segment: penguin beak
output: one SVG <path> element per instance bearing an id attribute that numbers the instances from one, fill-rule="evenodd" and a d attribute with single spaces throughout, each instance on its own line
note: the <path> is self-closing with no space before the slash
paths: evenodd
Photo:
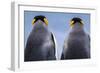
<path id="1" fill-rule="evenodd" d="M 40 20 L 38 20 L 38 24 L 42 24 L 42 21 Z"/>

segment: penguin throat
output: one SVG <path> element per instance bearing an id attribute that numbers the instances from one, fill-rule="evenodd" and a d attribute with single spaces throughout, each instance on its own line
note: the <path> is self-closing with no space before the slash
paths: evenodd
<path id="1" fill-rule="evenodd" d="M 48 31 L 46 25 L 45 27 L 45 23 L 44 25 L 42 24 L 35 24 L 35 26 L 33 28 L 34 31 L 37 32 L 41 32 Z"/>
<path id="2" fill-rule="evenodd" d="M 75 29 L 83 28 L 83 25 L 79 23 L 75 23 L 72 28 Z"/>

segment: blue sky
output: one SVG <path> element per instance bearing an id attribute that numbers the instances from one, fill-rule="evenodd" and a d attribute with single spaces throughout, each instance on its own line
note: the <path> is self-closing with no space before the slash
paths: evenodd
<path id="1" fill-rule="evenodd" d="M 90 35 L 90 14 L 80 13 L 68 13 L 54 12 L 43 12 L 29 11 L 24 11 L 24 35 L 25 33 L 24 40 L 26 42 L 24 42 L 26 45 L 27 39 L 31 31 L 33 26 L 32 27 L 32 22 L 33 18 L 37 15 L 43 15 L 47 18 L 49 22 L 48 27 L 49 30 L 54 33 L 57 41 L 58 46 L 57 51 L 58 49 L 57 54 L 58 54 L 57 58 L 60 58 L 61 53 L 63 48 L 62 49 L 64 41 L 64 40 L 67 35 L 68 32 L 70 28 L 69 24 L 70 20 L 74 17 L 80 17 L 83 21 L 85 25 L 84 26 L 85 31 L 89 33 Z"/>

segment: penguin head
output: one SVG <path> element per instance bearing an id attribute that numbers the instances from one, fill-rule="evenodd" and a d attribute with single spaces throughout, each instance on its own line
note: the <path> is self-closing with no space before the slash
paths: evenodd
<path id="1" fill-rule="evenodd" d="M 42 15 L 38 15 L 37 17 L 36 15 L 32 21 L 32 25 L 33 25 L 37 22 L 39 23 L 37 24 L 45 23 L 47 27 L 48 23 L 48 21 L 46 17 Z"/>
<path id="2" fill-rule="evenodd" d="M 71 19 L 70 24 L 71 28 L 72 27 L 76 26 L 74 25 L 78 23 L 80 26 L 83 26 L 83 22 L 81 18 L 75 17 Z"/>

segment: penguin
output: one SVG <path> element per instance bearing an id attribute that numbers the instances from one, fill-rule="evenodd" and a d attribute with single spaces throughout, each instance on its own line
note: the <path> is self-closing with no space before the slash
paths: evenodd
<path id="1" fill-rule="evenodd" d="M 56 46 L 55 38 L 53 33 L 49 31 L 48 26 L 48 21 L 46 17 L 42 15 L 37 15 L 37 17 L 36 15 L 32 21 L 32 25 L 33 25 L 32 31 L 31 31 L 27 40 L 26 46 L 24 52 L 24 60 L 25 62 L 30 61 L 35 61 L 50 60 L 56 60 L 55 52 Z"/>
<path id="2" fill-rule="evenodd" d="M 78 17 L 75 17 L 71 19 L 70 24 L 71 28 L 69 33 L 68 36 L 68 37 L 65 38 L 63 47 L 63 51 L 61 56 L 61 60 L 66 59 L 86 59 L 90 58 L 90 38 L 89 34 L 86 33 L 84 29 L 84 25 L 86 24 L 84 24 L 82 19 Z"/>

